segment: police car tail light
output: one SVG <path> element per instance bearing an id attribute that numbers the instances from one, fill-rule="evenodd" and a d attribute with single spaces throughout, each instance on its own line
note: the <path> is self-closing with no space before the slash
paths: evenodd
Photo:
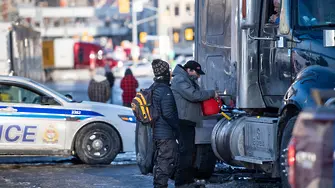
<path id="1" fill-rule="evenodd" d="M 132 123 L 136 123 L 136 119 L 135 116 L 125 115 L 119 115 L 120 118 L 124 121 Z"/>
<path id="2" fill-rule="evenodd" d="M 288 156 L 287 154 L 288 159 L 289 171 L 288 173 L 289 175 L 288 179 L 291 186 L 291 188 L 295 188 L 295 171 L 296 153 L 296 145 L 297 141 L 296 138 L 292 138 L 289 144 L 288 149 Z"/>

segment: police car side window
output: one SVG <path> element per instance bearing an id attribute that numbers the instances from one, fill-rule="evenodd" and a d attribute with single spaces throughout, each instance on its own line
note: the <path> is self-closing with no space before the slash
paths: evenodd
<path id="1" fill-rule="evenodd" d="M 18 86 L 14 85 L 0 84 L 0 102 L 15 103 L 37 104 L 40 104 L 41 95 L 28 89 Z"/>

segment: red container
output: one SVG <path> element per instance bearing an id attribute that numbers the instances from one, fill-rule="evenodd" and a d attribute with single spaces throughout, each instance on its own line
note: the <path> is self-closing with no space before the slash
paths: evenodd
<path id="1" fill-rule="evenodd" d="M 208 116 L 213 115 L 220 113 L 220 110 L 222 105 L 222 101 L 220 100 L 216 100 L 213 98 L 210 99 L 205 101 L 204 100 L 201 104 L 202 110 L 204 116 Z"/>

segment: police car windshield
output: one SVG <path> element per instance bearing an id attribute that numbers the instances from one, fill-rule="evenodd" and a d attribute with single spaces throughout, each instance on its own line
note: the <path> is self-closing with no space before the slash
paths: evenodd
<path id="1" fill-rule="evenodd" d="M 36 85 L 37 85 L 42 88 L 49 91 L 54 94 L 58 96 L 56 97 L 58 97 L 67 102 L 77 102 L 74 100 L 70 99 L 54 90 L 44 85 L 33 80 L 29 80 L 30 82 Z"/>

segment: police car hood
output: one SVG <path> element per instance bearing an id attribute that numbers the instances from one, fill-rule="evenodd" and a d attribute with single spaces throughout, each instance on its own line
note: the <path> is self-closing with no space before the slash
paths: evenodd
<path id="1" fill-rule="evenodd" d="M 90 110 L 101 114 L 107 117 L 112 115 L 133 115 L 133 111 L 130 108 L 118 105 L 95 102 L 87 101 L 83 101 L 80 103 L 71 104 L 71 107 L 76 107 L 74 108 L 81 109 Z"/>

